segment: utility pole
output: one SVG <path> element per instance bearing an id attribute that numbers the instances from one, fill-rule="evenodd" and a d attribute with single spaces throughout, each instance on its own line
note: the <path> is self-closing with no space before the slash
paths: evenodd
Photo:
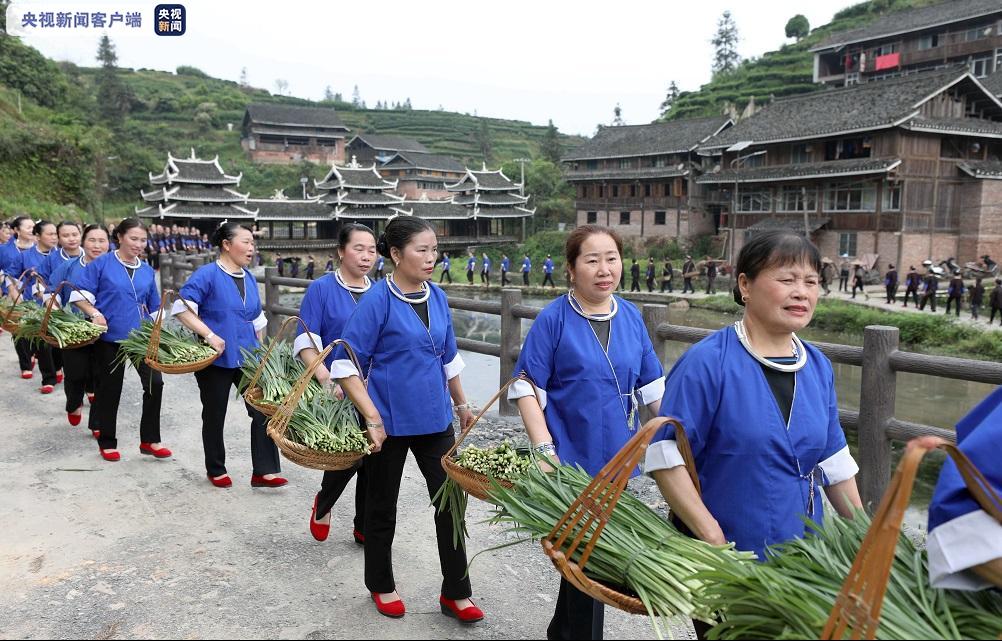
<path id="1" fill-rule="evenodd" d="M 524 196 L 524 191 L 525 177 L 524 166 L 525 162 L 531 162 L 531 159 L 523 158 L 518 158 L 513 160 L 520 163 L 520 186 L 519 191 L 520 195 Z"/>

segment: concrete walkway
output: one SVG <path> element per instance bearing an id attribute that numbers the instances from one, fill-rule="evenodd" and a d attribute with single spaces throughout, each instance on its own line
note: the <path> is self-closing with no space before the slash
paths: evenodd
<path id="1" fill-rule="evenodd" d="M 472 569 L 475 598 L 488 615 L 483 623 L 466 628 L 438 613 L 440 577 L 428 496 L 416 466 L 409 460 L 401 493 L 395 555 L 398 586 L 410 611 L 401 621 L 382 618 L 375 611 L 362 582 L 363 552 L 350 540 L 351 486 L 335 510 L 331 539 L 320 544 L 307 531 L 309 511 L 321 474 L 284 462 L 290 485 L 277 490 L 251 489 L 248 421 L 241 405 L 231 400 L 227 422 L 228 467 L 236 485 L 227 491 L 211 487 L 204 476 L 197 390 L 193 376 L 166 376 L 163 419 L 163 442 L 175 452 L 172 460 L 153 460 L 138 453 L 139 384 L 134 372 L 127 373 L 119 426 L 123 462 L 104 463 L 84 425 L 73 428 L 65 421 L 62 386 L 51 396 L 38 395 L 38 380 L 20 381 L 14 349 L 6 335 L 0 339 L 0 412 L 6 445 L 0 461 L 0 632 L 1 638 L 356 638 L 507 639 L 542 638 L 556 598 L 558 576 L 535 543 L 480 555 Z M 473 552 L 506 542 L 501 530 L 479 523 L 489 516 L 487 505 L 472 499 L 468 518 Z M 606 635 L 612 639 L 654 638 L 648 620 L 607 609 Z M 474 400 L 497 383 L 496 369 L 481 385 L 474 384 L 477 356 L 464 354 L 471 366 L 464 375 Z"/>

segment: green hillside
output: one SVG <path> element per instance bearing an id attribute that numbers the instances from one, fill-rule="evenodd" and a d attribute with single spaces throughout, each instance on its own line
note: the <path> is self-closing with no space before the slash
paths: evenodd
<path id="1" fill-rule="evenodd" d="M 813 55 L 808 51 L 831 34 L 863 26 L 885 14 L 910 8 L 934 4 L 943 0 L 871 0 L 847 8 L 835 14 L 831 22 L 811 31 L 810 35 L 794 44 L 785 45 L 778 50 L 765 53 L 761 57 L 745 60 L 734 72 L 720 75 L 694 92 L 682 92 L 668 115 L 668 119 L 720 115 L 729 103 L 741 110 L 753 96 L 758 105 L 772 98 L 815 91 L 821 87 L 813 83 Z M 774 26 L 777 33 L 782 33 L 783 25 L 778 24 Z"/>

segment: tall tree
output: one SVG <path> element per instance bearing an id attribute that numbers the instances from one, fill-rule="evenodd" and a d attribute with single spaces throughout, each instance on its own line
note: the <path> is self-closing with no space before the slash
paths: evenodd
<path id="1" fill-rule="evenodd" d="M 674 103 L 678 98 L 680 92 L 676 82 L 672 80 L 667 91 L 666 96 L 660 107 L 661 112 L 660 113 L 661 118 L 666 118 L 668 115 Z"/>
<path id="2" fill-rule="evenodd" d="M 239 85 L 244 88 L 248 87 L 247 67 L 242 67 L 239 78 Z"/>
<path id="3" fill-rule="evenodd" d="M 810 34 L 810 25 L 808 20 L 803 14 L 797 14 L 788 21 L 785 27 L 785 34 L 787 38 L 796 38 L 798 41 Z"/>
<path id="4" fill-rule="evenodd" d="M 412 106 L 411 101 L 409 97 L 407 97 L 403 105 L 403 109 L 408 110 L 412 110 Z"/>
<path id="5" fill-rule="evenodd" d="M 730 73 L 736 69 L 741 60 L 737 47 L 740 38 L 737 27 L 729 10 L 724 12 L 718 22 L 718 28 L 711 42 L 715 50 L 714 59 L 712 69 L 714 75 Z"/>
<path id="6" fill-rule="evenodd" d="M 553 163 L 559 163 L 562 152 L 558 131 L 551 118 L 548 125 L 541 147 L 541 152 L 543 157 Z"/>
<path id="7" fill-rule="evenodd" d="M 107 35 L 103 35 L 99 42 L 97 60 L 102 64 L 97 79 L 98 90 L 97 94 L 99 111 L 103 120 L 114 126 L 121 125 L 129 111 L 131 100 L 131 93 L 122 82 L 117 73 L 117 55 L 113 44 Z"/>
<path id="8" fill-rule="evenodd" d="M 487 120 L 482 118 L 476 137 L 477 142 L 481 150 L 482 155 L 485 162 L 490 163 L 492 154 L 492 146 L 491 135 Z"/>
<path id="9" fill-rule="evenodd" d="M 326 85 L 324 93 L 324 100 L 329 102 L 335 100 L 335 95 L 330 85 Z"/>
<path id="10" fill-rule="evenodd" d="M 286 95 L 289 85 L 288 81 L 280 78 L 275 80 L 276 93 L 279 95 Z"/>
<path id="11" fill-rule="evenodd" d="M 357 83 L 354 87 L 352 97 L 352 105 L 356 108 L 362 108 L 362 101 Z"/>
<path id="12" fill-rule="evenodd" d="M 612 126 L 622 126 L 626 124 L 622 117 L 622 111 L 621 106 L 617 103 L 614 109 L 614 118 L 612 122 Z"/>

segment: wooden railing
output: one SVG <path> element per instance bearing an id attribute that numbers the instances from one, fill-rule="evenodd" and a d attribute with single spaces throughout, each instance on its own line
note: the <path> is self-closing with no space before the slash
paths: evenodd
<path id="1" fill-rule="evenodd" d="M 955 442 L 954 431 L 929 425 L 904 421 L 894 417 L 897 373 L 901 372 L 996 385 L 1002 384 L 1002 363 L 921 354 L 898 350 L 900 332 L 896 327 L 870 326 L 865 328 L 862 347 L 823 343 L 812 343 L 833 362 L 862 368 L 859 410 L 839 408 L 842 426 L 857 432 L 860 471 L 858 482 L 865 505 L 876 506 L 890 481 L 892 464 L 891 441 L 904 442 L 919 436 L 933 435 Z M 522 319 L 534 320 L 542 309 L 522 304 L 521 289 L 502 289 L 500 302 L 449 297 L 450 308 L 499 316 L 501 325 L 500 345 L 466 338 L 457 338 L 458 347 L 463 350 L 500 358 L 499 386 L 507 381 L 513 372 L 522 344 Z M 641 309 L 645 325 L 661 361 L 666 363 L 666 342 L 697 343 L 715 330 L 669 324 L 668 306 L 660 304 L 642 304 Z M 283 306 L 280 302 L 280 286 L 306 288 L 313 281 L 278 276 L 276 267 L 266 267 L 264 276 L 257 279 L 264 285 L 263 307 L 268 319 L 268 335 L 275 336 L 284 316 L 298 314 L 298 308 Z M 161 258 L 160 271 L 162 287 L 178 288 L 193 270 L 211 260 L 211 256 L 178 256 L 166 255 Z M 500 406 L 501 415 L 517 415 L 515 406 L 504 399 Z"/>

